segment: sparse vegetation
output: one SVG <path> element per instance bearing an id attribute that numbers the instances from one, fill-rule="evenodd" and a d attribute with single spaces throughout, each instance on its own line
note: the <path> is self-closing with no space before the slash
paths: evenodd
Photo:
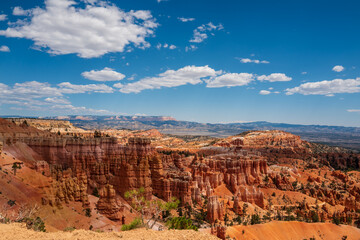
<path id="1" fill-rule="evenodd" d="M 194 225 L 193 224 L 192 220 L 184 217 L 174 217 L 167 221 L 167 223 L 166 223 L 170 230 L 171 229 L 177 229 L 184 230 L 182 229 L 189 230 L 193 230 L 197 231 L 199 229 Z"/>
<path id="2" fill-rule="evenodd" d="M 140 226 L 142 223 L 141 219 L 137 218 L 135 218 L 130 224 L 126 224 L 122 225 L 121 229 L 122 231 L 126 231 L 134 229 Z"/>

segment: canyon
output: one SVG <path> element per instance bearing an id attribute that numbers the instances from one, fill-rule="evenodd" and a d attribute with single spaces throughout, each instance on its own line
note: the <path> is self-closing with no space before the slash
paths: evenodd
<path id="1" fill-rule="evenodd" d="M 226 138 L 185 140 L 177 137 L 162 134 L 156 130 L 137 131 L 108 129 L 104 130 L 86 130 L 72 126 L 70 122 L 62 121 L 0 119 L 0 134 L 1 174 L 4 183 L 1 187 L 0 203 L 4 204 L 10 199 L 29 204 L 39 204 L 45 209 L 43 215 L 53 212 L 54 216 L 45 221 L 50 229 L 63 230 L 66 224 L 54 220 L 57 211 L 63 212 L 62 216 L 76 216 L 71 224 L 77 228 L 109 230 L 117 230 L 123 223 L 132 221 L 138 214 L 126 199 L 126 191 L 144 188 L 146 200 L 159 199 L 166 202 L 174 198 L 180 200 L 180 208 L 189 210 L 190 218 L 194 218 L 202 229 L 206 229 L 222 239 L 227 236 L 238 237 L 234 225 L 252 224 L 256 215 L 265 222 L 276 220 L 320 221 L 329 222 L 336 218 L 342 223 L 347 223 L 352 226 L 359 224 L 360 210 L 360 154 L 349 150 L 312 143 L 303 140 L 298 136 L 280 130 L 250 131 Z M 33 198 L 27 199 L 20 193 L 26 188 Z M 92 216 L 87 218 L 83 214 L 84 209 L 90 211 Z M 23 167 L 15 171 L 12 167 L 14 163 Z M 196 217 L 203 212 L 207 213 L 205 217 Z M 15 187 L 12 194 L 4 195 Z M 11 181 L 13 185 L 5 182 Z"/>

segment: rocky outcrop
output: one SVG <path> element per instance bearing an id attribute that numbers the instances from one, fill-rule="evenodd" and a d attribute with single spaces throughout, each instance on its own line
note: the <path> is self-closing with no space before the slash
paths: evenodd
<path id="1" fill-rule="evenodd" d="M 237 194 L 234 199 L 233 207 L 233 211 L 237 214 L 240 214 L 238 215 L 242 214 L 242 209 L 240 205 L 240 198 Z"/>
<path id="2" fill-rule="evenodd" d="M 51 176 L 51 173 L 49 164 L 45 161 L 37 161 L 35 164 L 35 170 L 43 175 L 48 177 Z"/>
<path id="3" fill-rule="evenodd" d="M 208 201 L 207 210 L 207 218 L 209 221 L 209 222 L 213 223 L 218 220 L 223 221 L 224 219 L 225 210 L 224 208 L 224 204 L 222 201 L 220 204 L 218 196 L 210 196 Z"/>
<path id="4" fill-rule="evenodd" d="M 239 188 L 239 190 L 237 196 L 239 199 L 240 200 L 244 202 L 248 202 L 256 205 L 262 208 L 264 208 L 264 196 L 261 190 L 255 187 L 256 186 L 245 187 L 247 186 L 243 186 Z"/>
<path id="5" fill-rule="evenodd" d="M 217 145 L 227 147 L 241 147 L 262 148 L 266 147 L 279 148 L 304 148 L 305 142 L 298 136 L 282 131 L 274 130 L 269 131 L 253 131 L 245 132 L 241 134 L 236 136 L 232 136 L 221 141 L 217 143 Z"/>
<path id="6" fill-rule="evenodd" d="M 116 197 L 116 192 L 112 185 L 107 184 L 102 188 L 100 189 L 99 193 L 100 197 L 96 205 L 99 212 L 109 218 L 109 219 L 117 221 L 121 219 L 123 215 L 124 205 L 119 202 Z"/>
<path id="7" fill-rule="evenodd" d="M 53 170 L 52 173 L 54 179 L 53 186 L 54 192 L 51 201 L 56 205 L 60 207 L 61 202 L 69 203 L 69 201 L 78 201 L 82 202 L 84 207 L 88 207 L 89 203 L 87 192 L 88 183 L 86 174 L 80 174 L 76 177 L 73 176 L 71 169 L 63 171 L 59 170 Z"/>

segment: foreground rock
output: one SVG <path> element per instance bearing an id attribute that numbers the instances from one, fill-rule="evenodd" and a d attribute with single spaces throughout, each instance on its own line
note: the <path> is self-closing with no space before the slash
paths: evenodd
<path id="1" fill-rule="evenodd" d="M 143 229 L 139 229 L 123 232 L 98 233 L 93 231 L 80 230 L 76 230 L 71 232 L 55 232 L 49 233 L 35 232 L 26 228 L 19 224 L 0 224 L 0 239 L 15 240 L 43 240 L 47 239 L 60 240 L 74 239 L 81 240 L 87 240 L 102 239 L 106 240 L 117 239 L 145 239 L 143 240 L 152 239 L 156 239 L 160 240 L 164 239 L 181 239 L 204 240 L 214 240 L 218 239 L 218 238 L 207 233 L 190 230 L 176 230 L 156 231 Z"/>

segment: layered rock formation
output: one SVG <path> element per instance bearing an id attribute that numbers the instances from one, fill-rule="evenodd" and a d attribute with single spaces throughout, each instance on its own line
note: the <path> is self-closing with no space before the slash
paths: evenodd
<path id="1" fill-rule="evenodd" d="M 214 223 L 216 221 L 223 221 L 224 219 L 225 211 L 224 204 L 223 202 L 219 202 L 219 200 L 218 196 L 210 196 L 209 199 L 207 207 L 207 219 L 208 219 L 210 223 Z"/>
<path id="2" fill-rule="evenodd" d="M 101 213 L 110 219 L 113 220 L 117 221 L 121 219 L 123 215 L 122 213 L 124 209 L 124 205 L 119 202 L 116 198 L 116 192 L 113 187 L 113 186 L 108 184 L 101 188 L 99 192 L 100 197 L 99 200 L 96 205 L 99 212 Z"/>

